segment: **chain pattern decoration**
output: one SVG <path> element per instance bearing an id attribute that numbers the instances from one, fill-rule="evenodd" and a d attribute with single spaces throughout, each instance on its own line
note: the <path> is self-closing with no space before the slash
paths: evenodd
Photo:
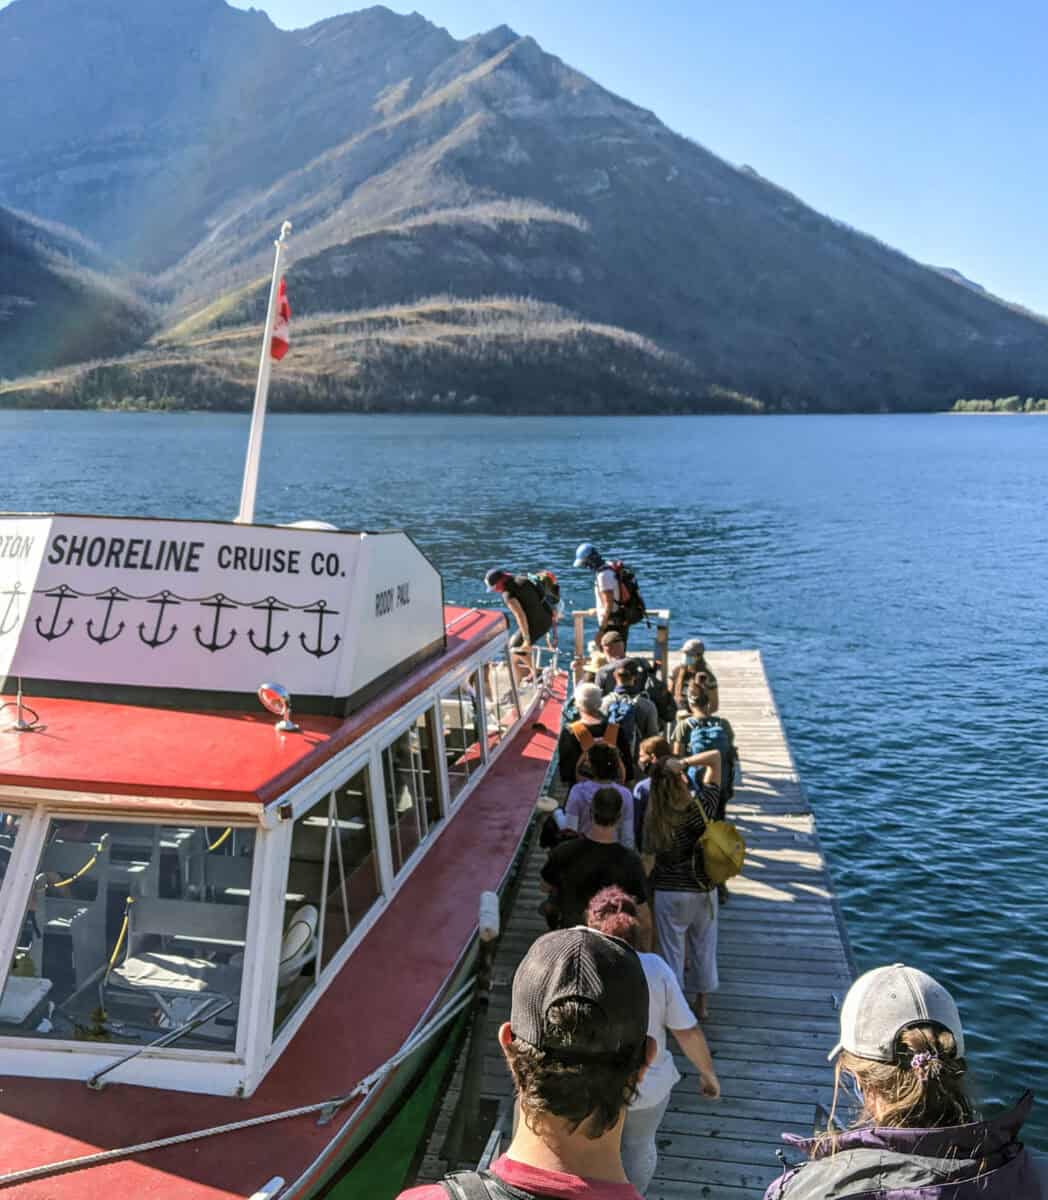
<path id="1" fill-rule="evenodd" d="M 53 601 L 50 612 L 34 618 L 35 633 L 49 643 L 67 637 L 81 619 L 87 637 L 101 646 L 137 631 L 138 642 L 152 650 L 171 643 L 181 628 L 173 611 L 190 604 L 204 610 L 190 630 L 197 645 L 213 655 L 231 647 L 242 634 L 232 623 L 236 614 L 249 613 L 246 640 L 255 652 L 267 657 L 286 649 L 295 633 L 303 650 L 319 659 L 332 654 L 342 641 L 341 634 L 328 635 L 325 643 L 325 623 L 341 614 L 321 598 L 299 606 L 270 595 L 252 601 L 238 600 L 220 592 L 198 597 L 180 595 L 166 589 L 146 595 L 136 595 L 114 586 L 95 592 L 82 592 L 64 583 L 31 593 Z M 29 596 L 18 581 L 0 594 L 0 639 L 12 633 L 21 623 L 22 605 Z M 123 618 L 133 611 L 120 607 L 130 603 L 150 606 L 140 622 Z M 94 601 L 96 606 L 89 611 L 71 607 L 82 601 Z M 280 629 L 277 624 L 286 616 L 291 627 Z M 293 613 L 309 620 L 296 624 Z"/>

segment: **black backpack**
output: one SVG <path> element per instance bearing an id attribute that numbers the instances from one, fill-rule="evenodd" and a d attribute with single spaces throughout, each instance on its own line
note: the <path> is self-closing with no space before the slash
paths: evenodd
<path id="1" fill-rule="evenodd" d="M 678 709 L 677 703 L 668 687 L 659 675 L 657 666 L 653 664 L 646 671 L 644 687 L 644 693 L 655 705 L 660 721 L 668 724 L 676 721 Z"/>
<path id="2" fill-rule="evenodd" d="M 465 1171 L 448 1174 L 441 1183 L 450 1200 L 540 1200 L 536 1194 L 507 1184 L 489 1171 Z"/>
<path id="3" fill-rule="evenodd" d="M 619 587 L 620 602 L 614 613 L 614 617 L 629 626 L 646 619 L 646 607 L 640 592 L 634 572 L 620 560 L 608 564 L 616 576 Z"/>

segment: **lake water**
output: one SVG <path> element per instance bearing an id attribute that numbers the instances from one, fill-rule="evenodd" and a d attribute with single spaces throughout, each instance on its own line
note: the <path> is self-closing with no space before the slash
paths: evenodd
<path id="1" fill-rule="evenodd" d="M 569 604 L 589 605 L 591 577 L 570 569 L 574 545 L 585 539 L 635 567 L 648 603 L 672 608 L 674 640 L 700 633 L 711 647 L 761 649 L 803 779 L 809 789 L 860 969 L 903 959 L 940 977 L 954 991 L 970 1034 L 969 1058 L 981 1100 L 1011 1100 L 1028 1084 L 1044 1096 L 1030 1139 L 1048 1148 L 1048 735 L 1048 519 L 1048 418 L 964 416 L 553 419 L 404 416 L 275 416 L 267 427 L 257 520 L 287 521 L 314 516 L 347 527 L 406 527 L 443 570 L 449 599 L 484 604 L 483 573 L 492 565 L 558 570 Z M 4 508 L 227 518 L 237 510 L 247 417 L 0 412 L 5 451 Z"/>

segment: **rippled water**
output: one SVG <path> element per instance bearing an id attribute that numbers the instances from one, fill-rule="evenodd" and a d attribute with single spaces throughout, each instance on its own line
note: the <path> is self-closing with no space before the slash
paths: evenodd
<path id="1" fill-rule="evenodd" d="M 714 648 L 761 648 L 803 778 L 811 793 L 860 968 L 903 958 L 940 976 L 954 991 L 971 1034 L 969 1055 L 983 1100 L 1010 1099 L 1026 1084 L 1043 1093 L 1035 1140 L 1048 1147 L 1048 885 L 1048 621 L 1048 417 L 892 417 L 544 419 L 277 416 L 267 427 L 258 520 L 321 518 L 349 527 L 407 527 L 441 567 L 449 599 L 483 602 L 482 574 L 491 564 L 558 569 L 570 602 L 589 604 L 589 578 L 569 568 L 573 547 L 585 538 L 636 567 L 647 601 L 673 608 L 675 635 L 701 633 Z M 0 413 L 6 465 L 4 508 L 228 518 L 237 507 L 246 417 L 9 413 Z"/>

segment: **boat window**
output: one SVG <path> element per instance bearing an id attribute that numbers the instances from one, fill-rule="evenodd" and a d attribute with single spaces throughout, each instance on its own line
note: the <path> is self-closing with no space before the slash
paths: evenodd
<path id="1" fill-rule="evenodd" d="M 489 748 L 494 748 L 518 720 L 518 711 L 513 680 L 507 653 L 503 651 L 485 663 L 486 725 Z"/>
<path id="2" fill-rule="evenodd" d="M 452 800 L 460 793 L 474 773 L 483 766 L 483 758 L 477 698 L 481 695 L 479 675 L 475 672 L 452 692 L 442 697 L 440 703 L 450 796 Z"/>
<path id="3" fill-rule="evenodd" d="M 381 884 L 375 845 L 368 772 L 366 767 L 296 820 L 292 836 L 277 987 L 275 1027 L 280 1027 L 381 894 Z"/>
<path id="4" fill-rule="evenodd" d="M 432 712 L 426 711 L 382 753 L 383 772 L 394 872 L 399 872 L 412 853 L 440 819 L 440 803 L 434 744 Z"/>
<path id="5" fill-rule="evenodd" d="M 201 1017 L 201 1024 L 178 1039 L 178 1046 L 228 1050 L 235 1043 L 255 837 L 255 831 L 55 819 L 50 822 L 32 884 L 0 1010 L 0 1034 L 135 1043 L 150 1042 Z"/>
<path id="6" fill-rule="evenodd" d="M 2 887 L 9 866 L 21 820 L 20 815 L 15 813 L 0 812 L 0 887 Z"/>

